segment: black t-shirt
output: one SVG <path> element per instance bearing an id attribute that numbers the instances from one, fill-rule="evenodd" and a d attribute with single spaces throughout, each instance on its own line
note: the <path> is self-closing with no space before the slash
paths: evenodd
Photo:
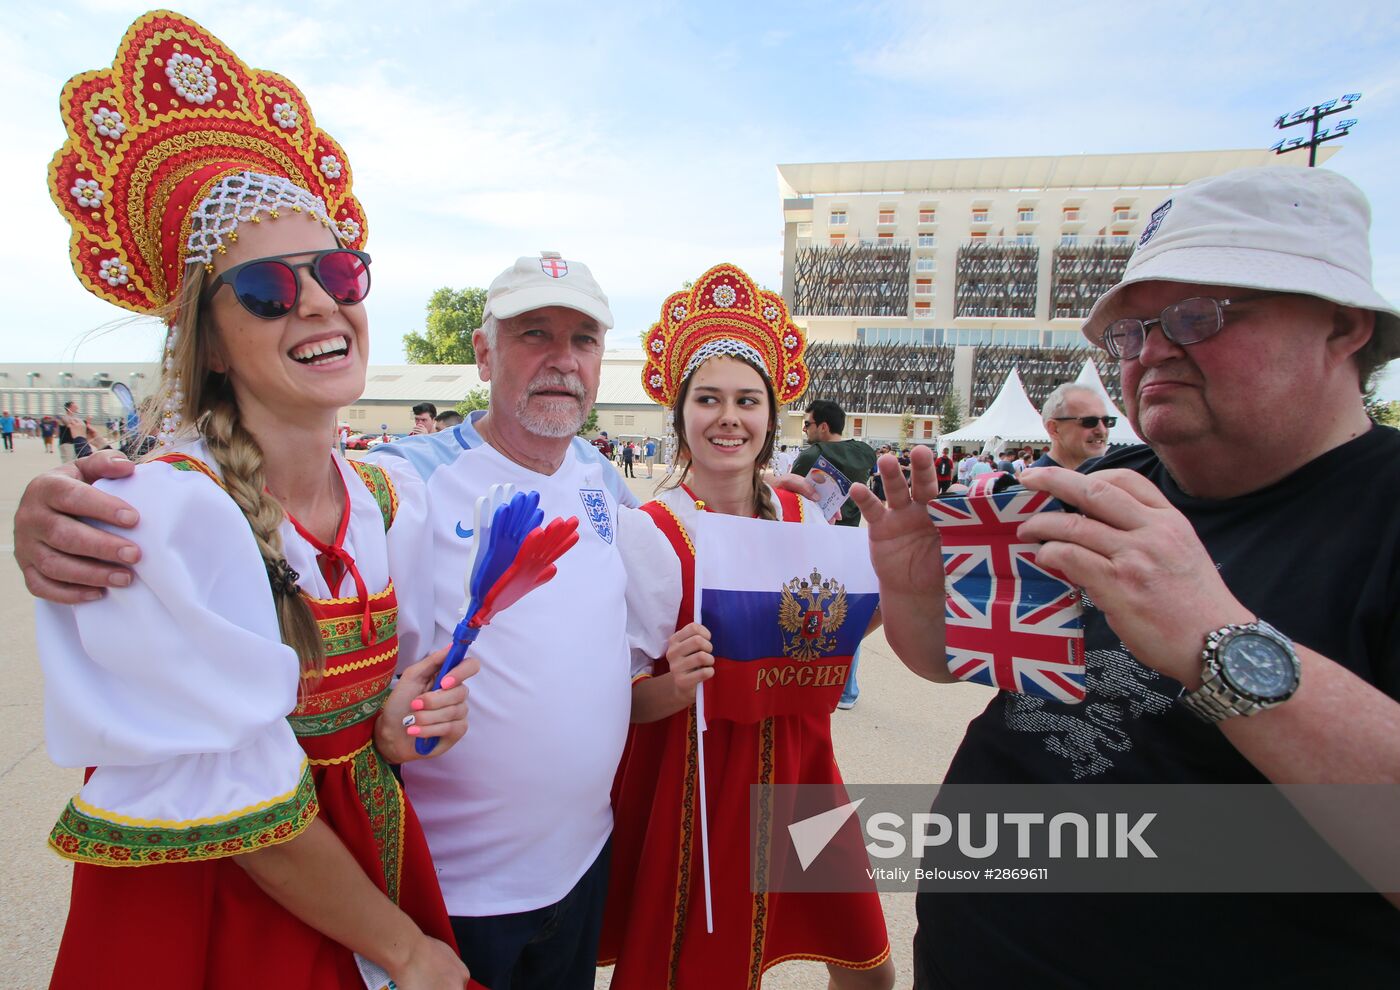
<path id="1" fill-rule="evenodd" d="M 1400 986 L 1400 911 L 1376 895 L 1046 895 L 921 894 L 915 953 L 920 986 L 954 987 L 995 985 L 1080 986 Z M 1298 642 L 1345 666 L 1392 697 L 1400 697 L 1400 431 L 1377 426 L 1265 489 L 1228 500 L 1204 500 L 1183 494 L 1151 449 L 1141 446 L 1112 451 L 1090 470 L 1129 469 L 1148 477 L 1190 521 L 1240 603 Z M 1087 699 L 1075 706 L 1002 691 L 971 724 L 944 780 L 949 783 L 1262 783 L 1266 779 L 1214 728 L 1176 704 L 1182 685 L 1138 663 L 1086 598 Z"/>

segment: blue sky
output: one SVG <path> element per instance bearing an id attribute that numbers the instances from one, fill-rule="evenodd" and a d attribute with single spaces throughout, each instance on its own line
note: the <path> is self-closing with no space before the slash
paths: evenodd
<path id="1" fill-rule="evenodd" d="M 484 285 L 517 256 L 548 248 L 589 264 L 612 298 L 618 322 L 609 344 L 632 347 L 668 293 L 716 262 L 733 261 L 775 286 L 781 262 L 781 216 L 774 165 L 780 162 L 1187 150 L 1268 146 L 1275 115 L 1350 91 L 1361 91 L 1360 124 L 1330 165 L 1359 183 L 1373 201 L 1376 284 L 1391 300 L 1400 300 L 1400 84 L 1400 23 L 1392 1 L 1320 8 L 1314 3 L 933 2 L 628 4 L 306 2 L 293 7 L 255 3 L 188 2 L 176 8 L 200 21 L 252 66 L 280 71 L 303 88 L 321 124 L 346 147 L 370 222 L 376 281 L 370 304 L 373 362 L 400 362 L 402 334 L 421 326 L 424 301 L 440 285 Z M 0 0 L 0 85 L 8 95 L 0 178 L 9 194 L 0 265 L 17 292 L 7 301 L 0 360 L 153 360 L 160 333 L 150 324 L 109 325 L 119 312 L 83 293 L 67 265 L 67 230 L 44 190 L 44 167 L 63 137 L 55 98 L 69 75 L 110 64 L 122 32 L 147 6 L 109 0 L 38 6 Z M 1400 372 L 1392 369 L 1385 393 L 1400 399 Z"/>

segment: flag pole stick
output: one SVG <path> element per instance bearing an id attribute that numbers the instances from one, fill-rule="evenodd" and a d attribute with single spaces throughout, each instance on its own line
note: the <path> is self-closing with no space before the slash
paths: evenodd
<path id="1" fill-rule="evenodd" d="M 704 681 L 697 685 L 695 704 L 697 753 L 697 770 L 701 832 L 702 865 L 706 926 L 707 934 L 714 934 L 708 831 L 707 800 L 705 782 L 705 757 L 704 734 L 707 728 L 704 704 Z M 692 605 L 692 622 L 700 622 L 701 606 L 700 600 L 703 590 L 700 566 L 700 547 L 705 540 L 696 538 L 695 578 Z"/>
<path id="2" fill-rule="evenodd" d="M 696 710 L 699 794 L 705 908 L 707 933 L 713 934 L 712 893 L 708 836 L 707 803 L 705 788 L 704 734 L 706 730 L 706 722 L 704 712 L 704 683 L 697 687 L 696 702 Z"/>

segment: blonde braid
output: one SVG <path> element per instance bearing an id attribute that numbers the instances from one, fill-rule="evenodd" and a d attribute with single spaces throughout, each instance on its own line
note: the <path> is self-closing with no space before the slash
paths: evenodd
<path id="1" fill-rule="evenodd" d="M 262 452 L 255 439 L 242 425 L 236 402 L 226 383 L 221 387 L 208 387 L 202 403 L 205 411 L 198 427 L 213 458 L 218 466 L 227 490 L 246 518 L 268 569 L 282 638 L 298 655 L 302 672 L 314 683 L 324 673 L 326 660 L 318 623 L 290 577 L 296 573 L 287 566 L 279 527 L 286 516 L 281 506 L 266 490 Z"/>

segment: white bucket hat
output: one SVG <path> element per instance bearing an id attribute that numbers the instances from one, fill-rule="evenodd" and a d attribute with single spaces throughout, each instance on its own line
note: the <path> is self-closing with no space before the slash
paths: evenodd
<path id="1" fill-rule="evenodd" d="M 483 315 L 506 319 L 525 312 L 552 306 L 566 307 L 583 313 L 598 321 L 606 330 L 612 328 L 614 321 L 607 298 L 585 264 L 565 260 L 556 252 L 543 251 L 539 256 L 522 257 L 490 283 Z"/>
<path id="2" fill-rule="evenodd" d="M 1400 313 L 1373 288 L 1369 239 L 1370 207 L 1360 189 L 1345 177 L 1326 169 L 1281 166 L 1247 168 L 1192 182 L 1177 190 L 1153 211 L 1119 284 L 1098 299 L 1081 330 L 1094 345 L 1102 347 L 1109 301 L 1126 286 L 1145 281 L 1180 282 L 1306 294 L 1347 306 L 1374 310 L 1383 360 L 1400 356 Z"/>

